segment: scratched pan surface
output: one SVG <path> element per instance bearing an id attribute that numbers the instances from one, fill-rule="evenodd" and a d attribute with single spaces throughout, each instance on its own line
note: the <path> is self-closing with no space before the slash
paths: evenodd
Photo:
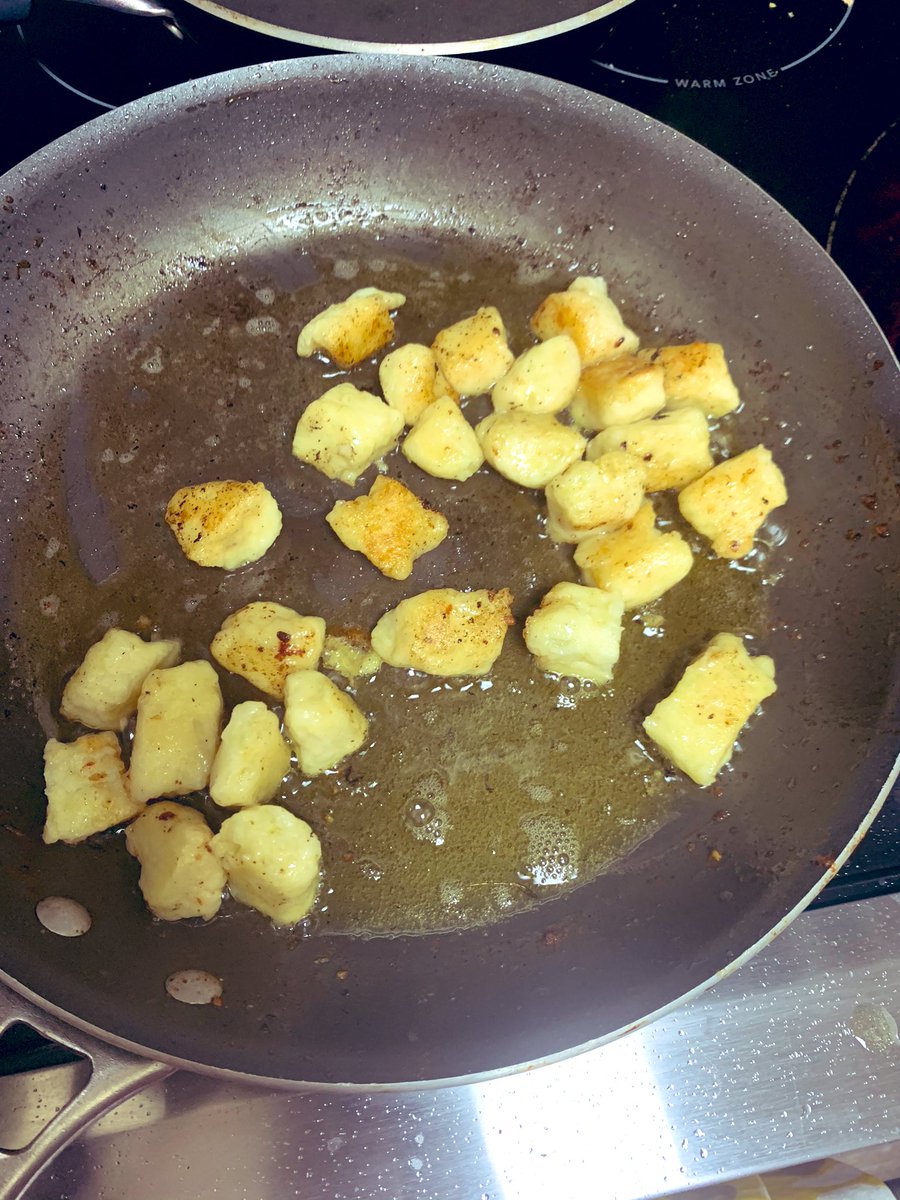
<path id="1" fill-rule="evenodd" d="M 280 64 L 195 82 L 109 115 L 51 146 L 0 180 L 0 373 L 4 736 L 0 742 L 0 898 L 3 978 L 80 1025 L 147 1055 L 290 1082 L 382 1084 L 444 1079 L 506 1068 L 591 1044 L 678 1001 L 761 943 L 819 887 L 874 813 L 896 757 L 897 370 L 882 336 L 852 289 L 810 237 L 749 182 L 682 136 L 620 105 L 544 80 L 463 62 L 340 58 Z M 74 848 L 42 846 L 40 755 L 63 679 L 103 620 L 149 617 L 200 654 L 222 614 L 259 594 L 318 607 L 331 621 L 370 624 L 396 597 L 437 583 L 513 585 L 521 615 L 558 569 L 539 533 L 534 499 L 480 475 L 469 500 L 446 491 L 455 537 L 398 592 L 326 538 L 320 513 L 334 489 L 285 462 L 284 439 L 327 370 L 292 356 L 292 335 L 325 293 L 334 298 L 376 274 L 440 292 L 452 276 L 456 305 L 497 301 L 521 343 L 528 304 L 575 269 L 602 269 L 645 341 L 704 335 L 726 343 L 748 407 L 734 425 L 741 446 L 764 437 L 784 467 L 792 492 L 768 551 L 765 612 L 736 584 L 696 592 L 698 617 L 663 668 L 632 669 L 625 704 L 633 721 L 712 630 L 736 623 L 777 660 L 780 686 L 717 795 L 670 781 L 659 812 L 652 787 L 638 846 L 618 845 L 606 870 L 538 905 L 533 895 L 469 929 L 390 936 L 354 936 L 350 919 L 323 920 L 306 936 L 278 933 L 254 913 L 232 909 L 205 927 L 153 924 L 142 907 L 120 838 Z M 439 738 L 425 720 L 400 719 L 370 691 L 371 707 L 396 734 L 397 762 L 383 767 L 383 785 L 464 761 L 463 784 L 492 811 L 486 780 L 521 749 L 562 797 L 590 776 L 616 785 L 579 706 L 569 741 L 543 736 L 551 705 L 525 733 L 497 707 L 454 691 L 446 709 L 469 731 L 483 719 L 492 736 L 454 746 L 454 717 Z M 215 579 L 175 558 L 160 509 L 184 481 L 225 476 L 269 478 L 286 514 L 285 535 L 258 568 Z M 69 941 L 45 933 L 33 913 L 45 894 L 76 895 L 95 915 L 90 935 Z M 200 966 L 223 977 L 225 1002 L 217 1009 L 175 1004 L 162 988 L 169 972 Z M 528 669 L 517 634 L 511 634 L 506 685 Z M 410 699 L 399 674 L 379 676 L 385 688 Z M 535 536 L 514 538 L 516 514 Z"/>

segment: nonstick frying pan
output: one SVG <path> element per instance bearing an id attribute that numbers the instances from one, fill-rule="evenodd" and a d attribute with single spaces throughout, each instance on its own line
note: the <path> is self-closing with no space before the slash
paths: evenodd
<path id="1" fill-rule="evenodd" d="M 614 102 L 536 77 L 460 61 L 384 59 L 314 58 L 233 72 L 161 93 L 90 123 L 36 155 L 0 180 L 0 329 L 3 695 L 0 897 L 3 979 L 71 1024 L 145 1056 L 292 1085 L 391 1085 L 465 1077 L 559 1056 L 611 1037 L 708 985 L 774 936 L 828 880 L 866 830 L 887 791 L 897 748 L 898 680 L 896 642 L 898 401 L 896 364 L 872 317 L 837 268 L 797 223 L 737 171 L 670 129 Z M 55 697 L 41 686 L 41 663 L 73 660 L 66 633 L 81 619 L 70 593 L 101 610 L 117 555 L 129 552 L 133 527 L 118 494 L 104 494 L 92 454 L 106 436 L 141 425 L 140 396 L 106 397 L 104 430 L 85 380 L 164 307 L 210 304 L 208 282 L 221 271 L 301 283 L 303 250 L 336 233 L 350 244 L 403 242 L 425 257 L 442 236 L 502 262 L 545 264 L 551 278 L 602 265 L 629 317 L 651 338 L 707 336 L 727 345 L 748 409 L 741 437 L 763 436 L 783 464 L 792 495 L 778 522 L 786 541 L 774 551 L 764 648 L 778 663 L 780 687 L 724 783 L 723 794 L 673 785 L 669 819 L 611 870 L 544 905 L 469 931 L 400 937 L 282 936 L 251 912 L 197 927 L 153 924 L 135 893 L 133 863 L 106 850 L 41 846 L 40 749 Z M 63 940 L 40 928 L 33 906 L 48 893 L 76 896 L 95 916 L 88 936 Z M 170 1000 L 162 983 L 173 970 L 202 966 L 225 981 L 221 1007 L 189 1007 Z M 208 396 L 199 378 L 195 392 L 172 397 L 173 412 L 197 409 L 198 435 L 191 452 L 169 446 L 184 469 L 210 470 L 201 433 Z M 25 604 L 52 559 L 67 585 L 43 596 L 42 624 Z M 146 591 L 166 592 L 148 548 Z M 64 530 L 53 546 L 32 536 L 37 528 Z M 315 543 L 297 572 L 313 570 Z M 360 578 L 333 586 L 362 593 Z M 249 462 L 256 433 L 243 433 Z"/>

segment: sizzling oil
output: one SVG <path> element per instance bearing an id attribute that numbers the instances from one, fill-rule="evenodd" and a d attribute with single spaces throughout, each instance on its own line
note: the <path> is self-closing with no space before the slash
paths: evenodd
<path id="1" fill-rule="evenodd" d="M 42 722 L 51 733 L 64 679 L 104 627 L 149 628 L 184 638 L 184 657 L 208 657 L 208 643 L 226 615 L 254 599 L 274 600 L 325 618 L 329 626 L 370 629 L 385 609 L 429 586 L 510 587 L 518 620 L 494 669 L 487 678 L 443 680 L 385 667 L 353 692 L 370 719 L 369 744 L 340 769 L 312 781 L 291 775 L 280 800 L 317 830 L 324 846 L 325 888 L 316 923 L 332 931 L 377 933 L 442 929 L 485 923 L 585 882 L 620 858 L 663 823 L 678 792 L 666 785 L 665 766 L 639 744 L 640 720 L 710 635 L 722 630 L 758 635 L 765 622 L 761 573 L 713 560 L 668 504 L 660 512 L 690 537 L 697 553 L 692 573 L 649 611 L 628 615 L 613 685 L 604 688 L 543 676 L 521 640 L 521 622 L 552 583 L 578 579 L 570 548 L 555 546 L 544 533 L 542 496 L 516 487 L 485 468 L 464 485 L 430 478 L 393 451 L 385 466 L 448 517 L 451 534 L 437 551 L 419 560 L 409 581 L 391 582 L 337 541 L 322 519 L 335 500 L 369 490 L 371 471 L 351 491 L 291 457 L 290 434 L 304 406 L 339 378 L 378 391 L 374 360 L 346 372 L 293 353 L 297 330 L 318 310 L 360 286 L 373 284 L 407 293 L 397 321 L 397 343 L 430 340 L 437 329 L 488 302 L 500 307 L 516 354 L 531 344 L 526 320 L 543 296 L 567 277 L 531 274 L 520 261 L 446 243 L 359 246 L 339 243 L 208 273 L 126 322 L 73 390 L 65 477 L 68 523 L 36 507 L 25 534 L 44 550 L 18 580 Z M 262 561 L 232 574 L 200 568 L 183 559 L 163 522 L 164 505 L 177 487 L 216 478 L 264 480 L 285 514 L 283 534 Z M 257 695 L 242 679 L 222 679 L 227 704 Z M 226 817 L 203 796 L 196 799 L 215 827 Z M 650 342 L 637 314 L 626 305 L 625 315 Z M 466 406 L 470 421 L 485 411 L 483 400 Z"/>

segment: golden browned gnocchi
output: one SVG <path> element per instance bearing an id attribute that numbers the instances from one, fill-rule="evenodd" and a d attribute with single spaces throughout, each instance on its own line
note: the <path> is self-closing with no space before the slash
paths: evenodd
<path id="1" fill-rule="evenodd" d="M 646 469 L 646 491 L 651 492 L 682 488 L 709 470 L 713 464 L 707 423 L 703 413 L 698 408 L 685 408 L 672 413 L 664 413 L 656 418 L 638 421 L 631 424 L 611 426 L 598 433 L 587 446 L 587 459 L 592 460 L 615 449 L 627 451 L 641 461 Z"/>
<path id="2" fill-rule="evenodd" d="M 316 616 L 304 616 L 289 607 L 270 601 L 254 601 L 227 617 L 211 643 L 210 652 L 217 662 L 227 670 L 241 676 L 260 690 L 279 700 L 283 698 L 286 678 L 295 671 L 316 669 L 322 652 L 326 628 L 324 619 Z"/>
<path id="3" fill-rule="evenodd" d="M 404 426 L 403 415 L 373 395 L 345 382 L 331 388 L 306 408 L 297 423 L 292 445 L 292 454 L 331 478 L 353 485 L 360 475 L 395 446 Z"/>
<path id="4" fill-rule="evenodd" d="M 447 382 L 439 368 L 434 353 L 430 347 L 413 342 L 400 347 L 385 356 L 379 367 L 379 380 L 385 401 L 391 407 L 400 412 L 406 425 L 413 425 L 428 406 L 436 400 L 445 397 L 458 402 L 459 398 Z"/>
<path id="5" fill-rule="evenodd" d="M 43 836 L 44 843 L 64 842 L 75 844 L 94 834 L 130 820 L 143 809 L 143 801 L 134 798 L 128 788 L 118 740 L 112 732 L 88 733 L 68 745 L 51 738 L 44 750 L 44 772 L 47 807 Z"/>
<path id="6" fill-rule="evenodd" d="M 281 512 L 275 499 L 261 482 L 212 481 L 182 488 L 170 500 L 164 516 L 185 556 L 200 566 L 232 570 L 256 561 L 264 555 L 278 537 L 282 527 Z"/>
<path id="7" fill-rule="evenodd" d="M 759 445 L 752 449 L 722 462 L 686 488 L 679 494 L 679 507 L 686 520 L 700 533 L 711 541 L 713 549 L 720 557 L 737 559 L 746 556 L 752 549 L 755 536 L 772 510 L 787 502 L 787 493 L 783 475 L 766 447 Z"/>
<path id="8" fill-rule="evenodd" d="M 612 450 L 591 461 L 577 461 L 549 482 L 546 488 L 548 511 L 547 534 L 557 542 L 579 543 L 599 530 L 618 527 L 635 515 L 643 500 L 646 471 L 641 461 L 623 451 Z"/>
<path id="9" fill-rule="evenodd" d="M 570 410 L 573 419 L 578 426 L 587 431 L 599 430 L 611 426 L 625 425 L 654 416 L 662 410 L 666 403 L 663 368 L 660 364 L 644 361 L 636 355 L 624 355 L 618 358 L 596 364 L 585 369 L 581 374 Z"/>
<path id="10" fill-rule="evenodd" d="M 152 671 L 145 681 L 140 696 L 128 775 L 130 796 L 137 802 L 163 797 L 181 796 L 204 789 L 208 783 L 213 759 L 217 750 L 223 712 L 223 701 L 216 671 L 207 661 L 190 661 L 177 666 Z"/>
<path id="11" fill-rule="evenodd" d="M 463 398 L 487 393 L 512 365 L 514 356 L 508 345 L 506 330 L 500 312 L 492 306 L 479 308 L 476 313 L 440 331 L 435 337 L 432 348 L 442 373 L 452 388 Z"/>
<path id="12" fill-rule="evenodd" d="M 159 919 L 173 921 L 193 918 L 210 919 L 219 910 L 226 881 L 225 872 L 211 850 L 212 833 L 203 816 L 196 810 L 169 800 L 147 806 L 126 831 L 126 848 L 140 863 L 139 887 L 148 907 Z"/>
<path id="13" fill-rule="evenodd" d="M 722 346 L 717 343 L 695 342 L 685 345 L 676 345 L 641 351 L 639 357 L 647 363 L 661 366 L 663 370 L 666 408 L 673 410 L 688 406 L 700 408 L 707 416 L 717 419 L 735 410 L 740 405 L 740 396 L 731 376 Z"/>
<path id="14" fill-rule="evenodd" d="M 526 621 L 524 632 L 526 645 L 543 671 L 601 684 L 610 681 L 619 656 L 622 627 L 623 604 L 619 596 L 575 583 L 562 582 L 555 585 L 543 598 L 539 607 Z"/>
<path id="15" fill-rule="evenodd" d="M 313 906 L 320 881 L 321 847 L 318 838 L 306 822 L 281 807 L 267 804 L 246 809 L 228 818 L 212 840 L 212 851 L 225 873 L 229 890 L 235 899 L 258 910 L 278 925 L 292 925 L 303 919 Z"/>
<path id="16" fill-rule="evenodd" d="M 412 669 L 439 676 L 482 675 L 489 671 L 502 649 L 507 630 L 514 622 L 511 612 L 512 595 L 507 589 L 462 591 L 449 588 L 428 590 L 407 599 L 381 617 L 372 633 L 372 645 L 381 658 L 392 666 Z"/>
<path id="17" fill-rule="evenodd" d="M 672 693 L 657 704 L 644 722 L 644 729 L 668 758 L 701 787 L 709 786 L 722 768 L 730 761 L 736 740 L 743 726 L 761 702 L 776 691 L 774 664 L 770 657 L 763 655 L 751 657 L 740 639 L 731 634 L 723 633 L 714 637 L 702 654 L 689 665 Z"/>
<path id="18" fill-rule="evenodd" d="M 332 769 L 363 745 L 367 735 L 368 721 L 355 702 L 326 676 L 317 671 L 295 673 L 287 678 L 285 689 L 285 729 L 293 744 L 302 774 L 315 777 Z"/>
<path id="19" fill-rule="evenodd" d="M 475 430 L 486 461 L 501 475 L 525 488 L 542 488 L 584 454 L 586 441 L 575 428 L 563 424 L 550 414 L 538 414 L 522 411 L 492 413 L 477 425 Z"/>
<path id="20" fill-rule="evenodd" d="M 455 401 L 447 396 L 436 400 L 423 411 L 400 448 L 406 458 L 425 472 L 439 478 L 465 481 L 481 467 L 485 458 L 475 432 Z"/>
<path id="21" fill-rule="evenodd" d="M 690 546 L 676 529 L 663 532 L 656 527 L 654 510 L 651 502 L 646 500 L 634 516 L 620 528 L 596 533 L 576 547 L 575 560 L 586 583 L 620 595 L 626 611 L 652 603 L 686 577 L 694 562 Z"/>
<path id="22" fill-rule="evenodd" d="M 530 348 L 517 358 L 508 371 L 495 385 L 490 396 L 496 413 L 518 410 L 534 413 L 555 414 L 567 407 L 574 395 L 580 376 L 580 359 L 576 345 L 568 335 L 561 334 Z"/>
<path id="23" fill-rule="evenodd" d="M 277 715 L 259 701 L 246 701 L 235 706 L 223 731 L 211 771 L 209 786 L 210 797 L 219 806 L 229 808 L 247 807 L 267 802 L 274 797 L 290 767 L 291 753 L 282 735 Z"/>
<path id="24" fill-rule="evenodd" d="M 427 506 L 411 491 L 397 480 L 378 476 L 368 494 L 349 501 L 338 501 L 325 518 L 345 546 L 364 555 L 380 571 L 389 578 L 403 580 L 409 576 L 417 558 L 435 549 L 447 535 L 448 523 L 445 517 Z"/>
<path id="25" fill-rule="evenodd" d="M 135 634 L 113 627 L 96 643 L 89 648 L 82 662 L 66 684 L 61 701 L 62 715 L 89 728 L 104 730 L 122 730 L 136 710 L 141 687 L 148 674 L 154 669 L 172 666 L 177 662 L 180 652 L 180 642 L 176 639 L 163 639 L 147 642 Z"/>
<path id="26" fill-rule="evenodd" d="M 385 292 L 377 288 L 367 287 L 356 291 L 346 300 L 330 306 L 307 323 L 300 332 L 297 343 L 297 355 L 308 358 L 317 352 L 325 353 L 338 367 L 349 368 L 372 356 L 390 342 L 394 333 L 394 323 L 390 313 L 405 304 L 406 298 L 400 293 Z"/>
<path id="27" fill-rule="evenodd" d="M 605 280 L 600 277 L 578 277 L 565 292 L 552 293 L 543 301 L 531 319 L 531 330 L 542 342 L 564 333 L 575 342 L 583 368 L 602 361 L 635 352 L 639 345 L 638 336 L 626 326 L 616 305 L 609 296 Z"/>

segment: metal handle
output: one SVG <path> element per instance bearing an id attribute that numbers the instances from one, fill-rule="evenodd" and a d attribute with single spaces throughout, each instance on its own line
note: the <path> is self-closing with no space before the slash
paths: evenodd
<path id="1" fill-rule="evenodd" d="M 13 1152 L 0 1151 L 0 1197 L 4 1200 L 18 1200 L 40 1171 L 49 1164 L 58 1153 L 103 1114 L 153 1082 L 162 1080 L 175 1071 L 171 1065 L 141 1059 L 76 1030 L 41 1010 L 19 995 L 0 985 L 0 1034 L 15 1023 L 23 1022 L 40 1034 L 67 1047 L 90 1062 L 92 1075 L 81 1092 L 56 1116 L 25 1149 Z"/>

